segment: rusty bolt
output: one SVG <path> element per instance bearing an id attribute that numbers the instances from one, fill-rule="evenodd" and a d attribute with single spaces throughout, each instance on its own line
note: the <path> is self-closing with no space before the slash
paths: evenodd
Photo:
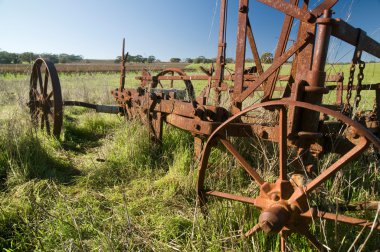
<path id="1" fill-rule="evenodd" d="M 273 193 L 271 196 L 271 200 L 275 201 L 279 201 L 280 199 L 279 195 L 277 193 Z"/>

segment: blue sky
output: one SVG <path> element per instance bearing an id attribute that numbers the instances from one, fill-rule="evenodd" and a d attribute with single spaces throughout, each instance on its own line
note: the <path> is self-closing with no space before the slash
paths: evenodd
<path id="1" fill-rule="evenodd" d="M 153 55 L 162 60 L 167 60 L 174 56 L 182 58 L 202 56 L 215 57 L 216 53 L 219 13 L 219 0 L 33 0 L 0 0 L 0 49 L 18 53 L 28 51 L 39 53 L 66 53 L 82 55 L 86 58 L 99 59 L 112 59 L 119 55 L 120 51 L 122 38 L 126 38 L 127 51 L 134 55 L 139 54 L 146 56 Z M 336 13 L 335 17 L 346 19 L 354 26 L 360 27 L 378 41 L 380 41 L 380 19 L 378 18 L 380 9 L 380 0 L 340 0 L 334 9 Z M 250 17 L 260 53 L 267 52 L 274 52 L 283 19 L 283 14 L 258 2 L 250 0 Z M 227 56 L 233 57 L 235 52 L 234 43 L 236 39 L 237 8 L 238 0 L 229 0 L 228 32 L 227 37 L 228 47 Z M 332 40 L 332 47 L 341 49 L 339 55 L 334 52 L 330 55 L 330 60 L 347 60 L 350 56 L 342 57 L 353 48 Z M 323 0 L 311 0 L 311 9 Z"/>

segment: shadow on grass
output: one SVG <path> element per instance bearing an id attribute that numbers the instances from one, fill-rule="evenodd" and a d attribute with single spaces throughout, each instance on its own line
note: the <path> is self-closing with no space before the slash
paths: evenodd
<path id="1" fill-rule="evenodd" d="M 35 159 L 30 162 L 31 167 L 30 171 L 29 178 L 52 179 L 60 183 L 72 183 L 75 177 L 81 175 L 81 172 L 77 169 L 67 160 L 62 157 L 54 157 L 46 151 L 46 149 L 41 146 L 41 143 L 37 141 L 37 142 L 34 146 L 38 158 Z"/>
<path id="2" fill-rule="evenodd" d="M 95 113 L 88 115 L 87 113 L 85 117 L 80 118 L 84 110 L 76 110 L 72 113 L 70 115 L 66 115 L 64 120 L 65 126 L 64 140 L 63 140 L 62 144 L 65 150 L 67 150 L 82 154 L 85 154 L 87 151 L 89 149 L 101 146 L 100 140 L 105 137 L 108 133 L 114 129 L 116 125 L 115 120 L 105 117 L 103 117 Z"/>
<path id="3" fill-rule="evenodd" d="M 8 161 L 2 174 L 2 184 L 7 183 L 9 186 L 21 183 L 26 180 L 37 179 L 47 179 L 55 181 L 58 183 L 69 184 L 73 182 L 75 177 L 81 175 L 81 172 L 75 168 L 73 164 L 63 156 L 59 155 L 54 145 L 55 144 L 54 140 L 50 141 L 50 139 L 44 143 L 37 137 L 29 135 L 25 135 L 16 141 L 12 142 L 4 149 L 2 154 L 6 155 Z"/>
<path id="4" fill-rule="evenodd" d="M 88 149 L 98 147 L 101 145 L 100 140 L 106 134 L 101 134 L 94 131 L 88 128 L 78 127 L 73 123 L 69 123 L 65 125 L 65 136 L 62 145 L 65 150 L 73 151 L 78 153 L 85 154 Z"/>

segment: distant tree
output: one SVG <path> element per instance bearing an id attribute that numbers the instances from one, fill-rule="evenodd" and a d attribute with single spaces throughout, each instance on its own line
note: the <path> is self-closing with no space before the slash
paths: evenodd
<path id="1" fill-rule="evenodd" d="M 230 64 L 235 62 L 233 58 L 227 58 L 226 57 L 225 62 Z"/>
<path id="2" fill-rule="evenodd" d="M 10 53 L 5 51 L 0 51 L 0 64 L 16 64 L 21 63 L 21 61 L 18 54 L 14 53 Z"/>
<path id="3" fill-rule="evenodd" d="M 193 59 L 190 58 L 186 58 L 185 61 L 187 63 L 193 63 Z"/>
<path id="4" fill-rule="evenodd" d="M 5 51 L 0 51 L 0 64 L 11 64 L 11 58 L 9 53 Z"/>
<path id="5" fill-rule="evenodd" d="M 205 59 L 204 63 L 211 63 L 216 62 L 216 58 L 210 58 L 212 59 L 206 58 Z"/>
<path id="6" fill-rule="evenodd" d="M 194 59 L 194 63 L 205 63 L 205 57 L 204 56 L 200 56 Z"/>
<path id="7" fill-rule="evenodd" d="M 59 63 L 59 56 L 56 54 L 42 53 L 44 54 L 40 54 L 40 57 L 46 59 L 47 59 L 53 63 Z"/>
<path id="8" fill-rule="evenodd" d="M 20 59 L 18 54 L 14 53 L 10 53 L 11 59 L 12 60 L 11 63 L 14 64 L 18 64 L 22 63 Z"/>
<path id="9" fill-rule="evenodd" d="M 266 52 L 262 54 L 260 60 L 261 58 L 261 61 L 262 63 L 269 64 L 273 62 L 273 54 L 268 52 Z"/>
<path id="10" fill-rule="evenodd" d="M 79 62 L 83 60 L 83 57 L 78 55 L 76 55 L 70 54 L 72 55 L 66 54 L 59 54 L 58 59 L 60 64 L 61 63 L 68 63 Z"/>
<path id="11" fill-rule="evenodd" d="M 147 60 L 148 63 L 152 63 L 156 61 L 156 60 L 155 56 L 152 56 L 152 55 L 148 57 Z"/>
<path id="12" fill-rule="evenodd" d="M 26 52 L 19 54 L 15 53 L 11 53 L 4 51 L 0 51 L 0 64 L 18 64 L 23 62 L 27 62 L 29 63 L 33 62 L 36 58 L 40 57 L 46 59 L 47 59 L 54 63 L 59 63 L 57 62 L 63 63 L 78 62 L 83 60 L 83 57 L 79 55 L 70 54 L 62 54 L 58 55 L 56 54 L 44 53 L 39 55 L 35 54 L 32 52 Z"/>
<path id="13" fill-rule="evenodd" d="M 181 59 L 179 58 L 172 58 L 171 57 L 170 62 L 177 63 L 181 61 Z"/>
<path id="14" fill-rule="evenodd" d="M 37 58 L 37 54 L 36 56 L 33 52 L 23 52 L 25 53 L 21 53 L 19 56 L 21 61 L 24 62 L 31 63 Z"/>
<path id="15" fill-rule="evenodd" d="M 67 54 L 61 54 L 57 57 L 59 58 L 59 63 L 68 63 L 69 61 L 69 55 Z"/>
<path id="16" fill-rule="evenodd" d="M 144 59 L 142 55 L 136 55 L 135 58 L 135 62 L 139 63 L 143 63 L 144 61 Z"/>
<path id="17" fill-rule="evenodd" d="M 114 59 L 114 63 L 120 63 L 121 61 L 121 56 L 117 56 L 115 60 Z"/>
<path id="18" fill-rule="evenodd" d="M 143 57 L 142 55 L 138 55 L 134 56 L 135 55 L 129 55 L 129 53 L 127 58 L 126 56 L 126 62 L 144 63 L 146 62 L 151 63 L 159 61 L 155 56 L 151 55 L 147 58 Z M 120 63 L 121 61 L 121 57 L 119 56 L 118 55 L 114 61 L 116 63 Z"/>
<path id="19" fill-rule="evenodd" d="M 124 56 L 126 60 L 126 62 L 131 62 L 131 58 L 132 60 L 134 56 L 125 54 L 125 56 Z M 120 63 L 121 61 L 121 56 L 117 56 L 115 60 L 114 59 L 114 63 Z"/>

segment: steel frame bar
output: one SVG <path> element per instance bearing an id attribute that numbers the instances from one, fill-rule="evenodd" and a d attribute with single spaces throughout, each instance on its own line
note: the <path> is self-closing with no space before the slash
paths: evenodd
<path id="1" fill-rule="evenodd" d="M 257 73 L 260 75 L 264 72 L 259 54 L 257 47 L 252 30 L 252 28 L 248 17 L 247 24 L 247 36 L 250 46 L 251 50 L 255 63 L 257 69 Z"/>
<path id="2" fill-rule="evenodd" d="M 248 8 L 249 0 L 240 0 L 239 3 L 238 24 L 237 37 L 236 50 L 235 73 L 234 87 L 233 91 L 234 93 L 234 97 L 239 97 L 243 90 L 244 82 L 244 76 L 245 58 L 246 46 L 247 30 L 248 12 Z M 242 99 L 234 99 L 234 105 L 237 109 L 242 110 Z"/>
<path id="3" fill-rule="evenodd" d="M 288 42 L 294 19 L 295 18 L 289 15 L 286 15 L 284 19 L 284 20 L 280 37 L 277 45 L 276 50 L 274 57 L 274 60 L 278 58 L 285 52 Z M 266 101 L 270 99 L 272 97 L 275 87 L 278 76 L 280 72 L 280 68 L 279 68 L 271 75 L 266 83 L 265 82 L 264 89 L 264 97 L 261 101 Z M 298 6 L 298 4 L 299 0 L 290 0 L 290 4 L 294 6 Z"/>
<path id="4" fill-rule="evenodd" d="M 238 102 L 242 102 L 253 92 L 272 74 L 278 69 L 295 53 L 300 50 L 307 44 L 309 40 L 309 36 L 307 34 L 305 38 L 306 39 L 297 42 L 291 47 L 283 54 L 273 62 L 271 66 L 255 81 L 253 85 L 247 88 L 244 92 L 239 95 L 236 99 Z M 236 81 L 235 84 L 236 86 Z"/>

